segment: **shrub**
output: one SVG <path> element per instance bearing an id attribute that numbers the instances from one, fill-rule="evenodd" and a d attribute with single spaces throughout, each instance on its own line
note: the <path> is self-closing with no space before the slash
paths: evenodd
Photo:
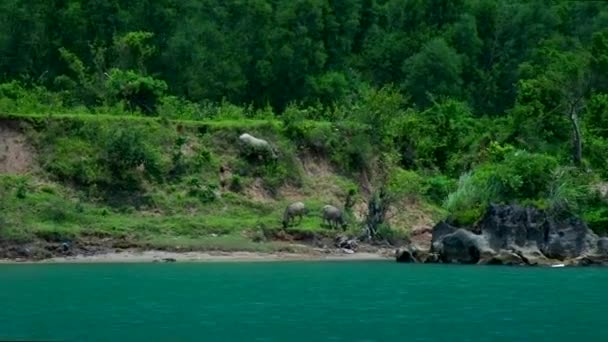
<path id="1" fill-rule="evenodd" d="M 217 186 L 209 184 L 203 182 L 197 178 L 193 177 L 188 180 L 189 191 L 188 192 L 189 195 L 197 198 L 203 203 L 209 203 L 215 201 L 217 198 Z"/>
<path id="2" fill-rule="evenodd" d="M 58 200 L 54 200 L 46 203 L 42 206 L 40 213 L 41 217 L 45 220 L 50 221 L 56 223 L 64 223 L 68 221 L 73 219 L 72 207 L 70 208 L 64 203 Z"/>
<path id="3" fill-rule="evenodd" d="M 29 187 L 26 179 L 19 179 L 17 182 L 16 193 L 16 197 L 19 199 L 25 199 L 27 195 L 28 191 L 28 187 Z"/>
<path id="4" fill-rule="evenodd" d="M 543 154 L 535 154 L 520 150 L 507 155 L 502 163 L 497 164 L 497 168 L 494 176 L 500 185 L 501 196 L 505 199 L 517 198 L 522 199 L 538 198 L 539 196 L 546 195 L 547 190 L 552 178 L 553 172 L 559 164 L 554 157 Z"/>
<path id="5" fill-rule="evenodd" d="M 600 173 L 603 177 L 608 178 L 608 163 L 605 161 L 608 160 L 608 138 L 589 135 L 587 135 L 585 141 L 585 145 L 584 156 L 585 158 L 593 168 L 595 170 Z"/>
<path id="6" fill-rule="evenodd" d="M 573 214 L 579 214 L 583 206 L 593 199 L 593 194 L 589 186 L 593 181 L 589 175 L 573 167 L 562 167 L 555 170 L 550 186 L 548 201 L 548 205 L 549 209 L 556 213 L 567 212 Z"/>
<path id="7" fill-rule="evenodd" d="M 596 233 L 602 236 L 606 236 L 608 233 L 608 208 L 605 203 L 604 206 L 597 208 L 590 208 L 583 214 L 583 218 L 590 228 Z"/>
<path id="8" fill-rule="evenodd" d="M 164 96 L 160 99 L 160 103 L 157 108 L 157 111 L 160 117 L 170 119 L 197 120 L 206 119 L 210 117 L 209 111 L 205 111 L 200 105 L 190 102 L 187 100 L 174 96 Z"/>
<path id="9" fill-rule="evenodd" d="M 470 172 L 465 174 L 460 177 L 456 191 L 448 195 L 444 203 L 444 208 L 448 210 L 452 214 L 473 208 L 483 207 L 496 198 L 498 193 L 496 186 L 490 180 L 491 174 L 478 170 L 475 172 Z"/>
<path id="10" fill-rule="evenodd" d="M 425 191 L 424 195 L 433 202 L 438 203 L 443 203 L 451 192 L 455 190 L 458 183 L 453 179 L 443 175 L 438 175 L 429 177 L 424 180 L 425 184 Z"/>
<path id="11" fill-rule="evenodd" d="M 385 224 L 381 224 L 378 228 L 375 237 L 376 240 L 380 241 L 384 241 L 390 244 L 395 246 L 402 245 L 408 241 L 409 241 L 409 237 L 408 233 L 402 230 L 394 229 L 389 226 L 390 225 Z"/>
<path id="12" fill-rule="evenodd" d="M 157 152 L 148 145 L 144 135 L 141 130 L 130 127 L 128 128 L 119 128 L 110 134 L 105 150 L 104 162 L 108 165 L 113 177 L 113 181 L 117 181 L 119 186 L 129 189 L 135 189 L 139 187 L 140 180 L 137 174 L 136 170 L 139 166 L 143 166 L 145 171 L 155 179 L 159 179 L 161 175 L 159 159 Z"/>
<path id="13" fill-rule="evenodd" d="M 479 205 L 474 207 L 461 210 L 454 212 L 450 218 L 452 224 L 458 227 L 468 227 L 472 226 L 484 215 L 487 207 L 483 205 Z"/>
<path id="14" fill-rule="evenodd" d="M 41 86 L 30 87 L 26 88 L 23 84 L 17 81 L 13 81 L 0 84 L 0 112 L 9 113 L 38 114 L 56 112 L 67 112 L 60 94 L 52 92 Z"/>
<path id="15" fill-rule="evenodd" d="M 251 108 L 247 108 L 239 106 L 234 105 L 226 101 L 222 101 L 216 108 L 216 118 L 226 120 L 237 120 L 244 119 L 249 116 L 253 116 L 248 113 L 251 112 Z"/>
<path id="16" fill-rule="evenodd" d="M 108 169 L 99 163 L 99 153 L 98 149 L 86 140 L 76 137 L 59 137 L 52 143 L 52 150 L 47 157 L 46 169 L 61 180 L 73 182 L 78 185 L 87 186 L 97 183 L 104 182 L 109 182 L 109 178 Z"/>
<path id="17" fill-rule="evenodd" d="M 399 169 L 392 171 L 388 183 L 387 188 L 392 197 L 397 200 L 401 199 L 416 200 L 420 198 L 427 190 L 427 186 L 421 176 L 414 171 Z"/>
<path id="18" fill-rule="evenodd" d="M 229 187 L 230 190 L 238 193 L 243 191 L 244 187 L 241 177 L 237 175 L 233 175 Z"/>
<path id="19" fill-rule="evenodd" d="M 331 159 L 334 164 L 338 165 L 343 172 L 355 172 L 369 169 L 378 151 L 374 146 L 368 135 L 366 127 L 353 122 L 343 122 L 336 127 L 337 133 L 336 147 L 332 150 Z"/>
<path id="20" fill-rule="evenodd" d="M 500 203 L 518 202 L 533 203 L 546 198 L 552 190 L 552 182 L 558 162 L 552 157 L 541 154 L 534 154 L 523 151 L 516 151 L 505 156 L 503 161 L 496 163 L 487 163 L 480 166 L 473 171 L 465 174 L 460 178 L 457 189 L 447 197 L 444 206 L 452 215 L 453 219 L 469 224 L 475 221 L 483 212 L 489 203 L 493 202 Z"/>
<path id="21" fill-rule="evenodd" d="M 117 100 L 125 100 L 132 111 L 138 110 L 150 116 L 156 112 L 156 106 L 162 96 L 167 89 L 167 85 L 164 81 L 155 79 L 149 76 L 145 76 L 131 70 L 125 71 L 118 69 L 111 69 L 106 85 L 109 94 Z"/>
<path id="22" fill-rule="evenodd" d="M 261 167 L 260 174 L 262 177 L 267 188 L 273 193 L 278 190 L 279 187 L 287 182 L 291 178 L 285 166 L 278 164 L 266 164 Z"/>

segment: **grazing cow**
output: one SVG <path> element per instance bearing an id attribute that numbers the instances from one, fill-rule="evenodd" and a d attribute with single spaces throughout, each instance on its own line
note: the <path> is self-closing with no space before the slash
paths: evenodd
<path id="1" fill-rule="evenodd" d="M 344 230 L 347 225 L 344 219 L 343 213 L 340 209 L 335 207 L 331 205 L 325 205 L 322 209 L 322 215 L 323 223 L 327 223 L 331 228 L 338 228 L 340 225 Z"/>
<path id="2" fill-rule="evenodd" d="M 298 223 L 300 223 L 303 217 L 308 211 L 304 203 L 300 202 L 296 202 L 289 205 L 284 211 L 282 223 L 284 228 L 286 228 L 294 221 L 296 216 L 299 217 Z"/>

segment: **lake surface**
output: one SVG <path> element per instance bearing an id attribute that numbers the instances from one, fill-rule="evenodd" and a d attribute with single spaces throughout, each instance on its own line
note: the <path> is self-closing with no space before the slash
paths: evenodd
<path id="1" fill-rule="evenodd" d="M 105 341 L 447 341 L 608 341 L 608 268 L 529 268 L 427 265 L 407 265 L 390 262 L 269 262 L 265 263 L 88 264 L 0 265 L 0 340 Z"/>

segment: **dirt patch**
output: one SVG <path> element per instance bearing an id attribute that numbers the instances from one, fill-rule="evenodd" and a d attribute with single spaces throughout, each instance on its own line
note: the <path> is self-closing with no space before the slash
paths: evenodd
<path id="1" fill-rule="evenodd" d="M 355 219 L 360 222 L 364 221 L 366 217 L 368 209 L 368 203 L 365 201 L 360 200 L 362 201 L 357 201 L 354 205 L 352 209 L 352 212 Z"/>
<path id="2" fill-rule="evenodd" d="M 295 187 L 291 185 L 286 185 L 279 189 L 279 197 L 291 201 L 305 201 L 311 197 L 324 200 L 335 205 L 343 202 L 346 195 L 345 190 L 341 188 L 339 180 L 335 170 L 331 165 L 329 161 L 322 157 L 313 155 L 308 153 L 300 155 L 299 160 L 304 178 L 302 187 Z"/>
<path id="3" fill-rule="evenodd" d="M 306 176 L 311 177 L 327 177 L 331 176 L 335 174 L 335 170 L 325 158 L 320 157 L 309 154 L 305 154 L 300 157 L 301 164 Z"/>
<path id="4" fill-rule="evenodd" d="M 262 178 L 256 178 L 251 184 L 244 189 L 243 193 L 250 199 L 254 201 L 261 202 L 265 203 L 275 201 L 272 195 L 264 186 Z"/>
<path id="5" fill-rule="evenodd" d="M 389 223 L 394 229 L 401 229 L 409 232 L 410 241 L 418 246 L 422 248 L 430 248 L 432 233 L 432 229 L 435 224 L 432 214 L 427 211 L 418 203 L 416 201 L 404 200 L 391 206 L 387 215 Z"/>
<path id="6" fill-rule="evenodd" d="M 292 202 L 299 201 L 304 201 L 309 197 L 309 193 L 303 189 L 302 188 L 298 188 L 291 185 L 283 185 L 279 191 L 279 196 L 288 200 Z"/>
<path id="7" fill-rule="evenodd" d="M 24 174 L 31 170 L 34 158 L 33 148 L 28 144 L 25 136 L 18 128 L 16 124 L 9 122 L 0 122 L 0 173 L 11 174 Z"/>

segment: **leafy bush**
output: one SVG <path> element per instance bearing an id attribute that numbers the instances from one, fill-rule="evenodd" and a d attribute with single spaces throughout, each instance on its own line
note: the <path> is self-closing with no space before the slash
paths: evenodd
<path id="1" fill-rule="evenodd" d="M 534 154 L 523 151 L 516 151 L 506 155 L 503 161 L 496 163 L 487 163 L 480 166 L 472 172 L 463 175 L 460 179 L 456 191 L 450 194 L 444 203 L 444 207 L 461 221 L 470 223 L 481 215 L 489 203 L 495 202 L 500 203 L 506 203 L 527 201 L 528 203 L 545 198 L 549 195 L 554 176 L 554 171 L 557 166 L 557 161 L 552 157 L 541 154 Z"/>
<path id="2" fill-rule="evenodd" d="M 265 186 L 269 190 L 273 192 L 277 191 L 281 185 L 285 184 L 291 177 L 286 167 L 280 164 L 268 164 L 262 166 L 259 170 L 259 175 L 263 178 Z"/>
<path id="3" fill-rule="evenodd" d="M 187 185 L 188 183 L 189 189 L 188 194 L 199 199 L 203 203 L 211 203 L 217 199 L 218 186 L 202 182 L 201 180 L 195 177 L 193 177 L 188 180 Z"/>
<path id="4" fill-rule="evenodd" d="M 566 212 L 572 214 L 580 214 L 582 207 L 590 201 L 593 197 L 593 193 L 590 188 L 589 184 L 593 182 L 591 175 L 582 172 L 578 169 L 570 167 L 562 167 L 555 170 L 550 186 L 550 190 L 548 198 L 548 203 L 549 209 L 556 213 Z"/>
<path id="5" fill-rule="evenodd" d="M 143 166 L 145 171 L 147 171 L 146 175 L 149 175 L 158 180 L 161 178 L 161 174 L 159 157 L 156 151 L 149 146 L 142 131 L 131 127 L 116 130 L 110 133 L 105 149 L 104 161 L 108 166 L 113 177 L 113 181 L 117 182 L 117 186 L 132 190 L 139 188 L 140 180 L 137 174 L 137 168 Z"/>
<path id="6" fill-rule="evenodd" d="M 349 82 L 344 74 L 340 72 L 330 71 L 318 77 L 309 77 L 308 83 L 311 89 L 311 100 L 318 101 L 324 104 L 336 103 L 343 99 L 350 90 Z"/>
<path id="7" fill-rule="evenodd" d="M 157 108 L 158 116 L 169 119 L 195 120 L 208 119 L 211 115 L 210 111 L 205 111 L 204 108 L 199 105 L 175 96 L 163 96 L 159 101 Z"/>
<path id="8" fill-rule="evenodd" d="M 73 182 L 78 185 L 87 186 L 102 182 L 110 182 L 110 177 L 108 169 L 99 164 L 99 155 L 100 151 L 87 141 L 79 138 L 66 136 L 57 138 L 54 143 L 52 155 L 47 155 L 48 161 L 45 168 L 61 180 L 66 181 Z"/>
<path id="9" fill-rule="evenodd" d="M 493 174 L 500 187 L 499 190 L 502 198 L 507 200 L 516 198 L 523 199 L 538 198 L 539 196 L 546 195 L 548 188 L 553 176 L 553 172 L 559 164 L 554 157 L 543 154 L 536 154 L 523 151 L 516 151 L 507 155 L 502 163 L 497 164 L 497 168 Z"/>
<path id="10" fill-rule="evenodd" d="M 426 110 L 421 112 L 411 109 L 396 118 L 392 126 L 392 133 L 396 150 L 401 157 L 401 165 L 407 168 L 421 169 L 425 168 L 439 170 L 450 175 L 457 175 L 471 167 L 469 160 L 465 157 L 478 138 L 475 131 L 478 125 L 477 120 L 474 120 L 470 109 L 465 103 L 448 99 L 441 99 Z"/>
<path id="11" fill-rule="evenodd" d="M 420 199 L 427 190 L 427 186 L 423 178 L 419 174 L 414 171 L 399 169 L 395 169 L 390 175 L 387 186 L 388 190 L 392 197 L 398 200 L 400 199 L 415 200 Z"/>
<path id="12" fill-rule="evenodd" d="M 67 112 L 68 110 L 64 103 L 60 94 L 51 92 L 42 86 L 26 87 L 21 83 L 17 81 L 13 81 L 0 84 L 0 112 L 7 113 L 33 114 L 54 113 L 58 113 Z M 87 109 L 77 108 L 69 108 L 74 112 L 83 112 L 88 113 Z"/>
<path id="13" fill-rule="evenodd" d="M 234 105 L 223 100 L 216 108 L 216 118 L 226 120 L 235 120 L 244 119 L 248 116 L 253 116 L 248 113 L 252 111 L 252 108 L 248 108 Z"/>
<path id="14" fill-rule="evenodd" d="M 606 236 L 608 233 L 608 208 L 605 203 L 602 207 L 589 208 L 583 215 L 583 218 L 590 228 L 596 233 L 602 236 Z"/>
<path id="15" fill-rule="evenodd" d="M 608 138 L 589 135 L 587 135 L 585 140 L 584 155 L 585 158 L 593 168 L 595 170 L 601 175 L 605 178 L 608 178 L 608 163 L 606 162 L 608 159 Z"/>
<path id="16" fill-rule="evenodd" d="M 40 213 L 40 217 L 45 220 L 50 221 L 54 223 L 64 223 L 73 219 L 73 208 L 69 208 L 66 203 L 60 200 L 53 200 L 43 204 Z"/>
<path id="17" fill-rule="evenodd" d="M 484 215 L 486 210 L 486 206 L 480 205 L 474 207 L 465 209 L 452 213 L 450 220 L 453 225 L 460 227 L 470 227 L 474 225 Z"/>
<path id="18" fill-rule="evenodd" d="M 515 152 L 515 148 L 509 144 L 500 145 L 497 141 L 492 141 L 484 152 L 487 154 L 487 160 L 490 162 L 500 162 L 505 160 L 505 158 Z"/>
<path id="19" fill-rule="evenodd" d="M 117 100 L 125 100 L 132 111 L 138 110 L 149 115 L 156 113 L 156 106 L 162 96 L 167 89 L 167 85 L 164 81 L 155 79 L 149 76 L 145 76 L 131 70 L 125 71 L 118 69 L 112 69 L 109 74 L 109 78 L 106 83 L 109 95 L 113 97 Z"/>
<path id="20" fill-rule="evenodd" d="M 389 226 L 385 224 L 382 224 L 378 227 L 375 238 L 378 241 L 384 241 L 390 244 L 395 246 L 402 245 L 408 241 L 409 241 L 409 236 L 407 232 L 398 229 L 394 229 Z"/>
<path id="21" fill-rule="evenodd" d="M 239 192 L 243 191 L 244 187 L 243 182 L 240 176 L 236 175 L 233 175 L 230 183 L 229 188 L 231 191 L 239 193 Z"/>
<path id="22" fill-rule="evenodd" d="M 443 203 L 451 192 L 455 190 L 457 186 L 457 181 L 453 179 L 443 175 L 436 175 L 424 179 L 424 186 L 425 190 L 424 195 L 428 198 L 435 203 Z"/>
<path id="23" fill-rule="evenodd" d="M 16 189 L 16 197 L 19 199 L 25 199 L 27 195 L 28 191 L 28 187 L 29 187 L 26 179 L 22 178 L 18 179 Z"/>
<path id="24" fill-rule="evenodd" d="M 458 182 L 458 186 L 456 191 L 448 195 L 444 203 L 444 208 L 448 210 L 451 214 L 457 214 L 471 209 L 476 210 L 480 208 L 485 208 L 489 203 L 497 198 L 498 192 L 496 185 L 491 182 L 489 173 L 476 170 L 476 172 L 470 172 L 461 176 Z"/>

